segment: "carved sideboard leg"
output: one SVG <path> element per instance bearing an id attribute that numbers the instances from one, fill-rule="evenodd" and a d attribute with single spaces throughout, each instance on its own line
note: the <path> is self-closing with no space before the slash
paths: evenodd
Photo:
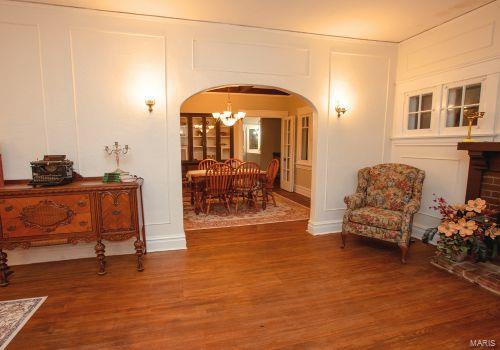
<path id="1" fill-rule="evenodd" d="M 144 269 L 142 259 L 144 252 L 144 243 L 138 238 L 134 243 L 134 245 L 136 253 L 135 253 L 137 257 L 137 271 L 143 271 Z"/>
<path id="2" fill-rule="evenodd" d="M 12 270 L 11 272 L 7 264 L 7 254 L 1 250 L 0 251 L 0 286 L 4 287 L 8 285 L 9 284 L 8 279 L 10 274 L 12 274 Z"/>
<path id="3" fill-rule="evenodd" d="M 99 240 L 96 245 L 95 247 L 95 251 L 97 256 L 99 265 L 99 270 L 97 274 L 102 275 L 106 274 L 105 267 L 105 245 Z"/>

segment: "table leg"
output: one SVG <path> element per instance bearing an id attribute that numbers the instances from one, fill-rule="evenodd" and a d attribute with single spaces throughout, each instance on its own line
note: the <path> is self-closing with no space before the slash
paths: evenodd
<path id="1" fill-rule="evenodd" d="M 194 193 L 195 191 L 195 211 L 196 215 L 200 215 L 199 214 L 202 210 L 202 199 L 201 182 L 197 181 L 195 183 Z"/>
<path id="2" fill-rule="evenodd" d="M 195 184 L 193 180 L 191 180 L 190 183 L 191 190 L 190 197 L 191 197 L 190 200 L 192 206 L 194 206 L 195 202 Z"/>

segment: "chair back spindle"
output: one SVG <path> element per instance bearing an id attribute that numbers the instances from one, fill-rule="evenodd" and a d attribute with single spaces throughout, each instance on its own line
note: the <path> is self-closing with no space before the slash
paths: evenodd
<path id="1" fill-rule="evenodd" d="M 229 166 L 234 169 L 237 169 L 239 165 L 241 165 L 243 162 L 240 160 L 235 158 L 232 158 L 228 159 L 223 163 Z"/>
<path id="2" fill-rule="evenodd" d="M 234 189 L 241 192 L 246 191 L 252 191 L 257 188 L 261 170 L 258 164 L 251 162 L 244 162 L 236 169 L 234 177 Z"/>
<path id="3" fill-rule="evenodd" d="M 207 170 L 213 165 L 217 163 L 217 161 L 213 159 L 203 159 L 198 165 L 198 170 Z"/>
<path id="4" fill-rule="evenodd" d="M 224 164 L 220 163 L 214 163 L 206 172 L 206 191 L 208 195 L 214 196 L 218 196 L 227 195 L 230 190 L 233 171 L 230 167 Z"/>

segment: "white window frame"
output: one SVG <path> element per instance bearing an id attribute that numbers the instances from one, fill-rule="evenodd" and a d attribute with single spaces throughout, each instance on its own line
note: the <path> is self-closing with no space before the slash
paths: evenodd
<path id="1" fill-rule="evenodd" d="M 404 93 L 404 105 L 403 130 L 404 134 L 409 135 L 427 135 L 436 134 L 438 131 L 437 124 L 438 126 L 439 114 L 440 90 L 440 86 L 431 87 L 412 91 Z M 424 129 L 408 129 L 409 113 L 410 115 L 409 107 L 410 97 L 419 96 L 419 120 L 418 124 L 420 125 L 420 121 L 421 105 L 422 96 L 427 94 L 432 94 L 432 98 L 431 119 L 430 128 Z"/>
<path id="2" fill-rule="evenodd" d="M 312 166 L 312 146 L 313 124 L 312 126 L 313 120 L 313 112 L 303 113 L 299 114 L 297 118 L 296 131 L 297 135 L 296 150 L 296 164 L 301 165 Z M 308 149 L 307 160 L 302 160 L 302 136 L 303 122 L 303 118 L 308 118 Z"/>
<path id="3" fill-rule="evenodd" d="M 463 87 L 462 98 L 462 103 L 464 102 L 465 96 L 465 91 L 464 87 L 468 85 L 481 84 L 481 90 L 479 104 L 479 111 L 484 111 L 486 104 L 486 91 L 487 86 L 486 81 L 486 77 L 480 77 L 476 78 L 448 83 L 443 85 L 443 89 L 440 113 L 441 118 L 440 128 L 441 134 L 463 134 L 467 133 L 468 127 L 467 125 L 462 125 L 455 127 L 446 126 L 447 114 L 448 90 L 459 87 Z M 480 129 L 486 118 L 491 118 L 487 112 L 484 119 L 479 119 L 477 125 L 472 127 L 473 133 Z M 465 105 L 461 105 L 461 114 Z"/>

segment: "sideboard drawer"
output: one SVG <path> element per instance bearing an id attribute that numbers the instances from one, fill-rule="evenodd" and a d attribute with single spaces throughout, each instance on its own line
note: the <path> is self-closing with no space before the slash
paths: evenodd
<path id="1" fill-rule="evenodd" d="M 58 195 L 39 197 L 23 197 L 0 199 L 0 215 L 2 235 L 5 238 L 71 233 L 83 233 L 93 231 L 93 225 L 91 211 L 91 199 L 89 194 L 71 194 L 67 195 Z"/>
<path id="2" fill-rule="evenodd" d="M 102 232 L 131 231 L 135 229 L 136 225 L 132 216 L 133 210 L 133 192 L 129 191 L 110 191 L 108 192 L 100 192 L 100 199 Z"/>

